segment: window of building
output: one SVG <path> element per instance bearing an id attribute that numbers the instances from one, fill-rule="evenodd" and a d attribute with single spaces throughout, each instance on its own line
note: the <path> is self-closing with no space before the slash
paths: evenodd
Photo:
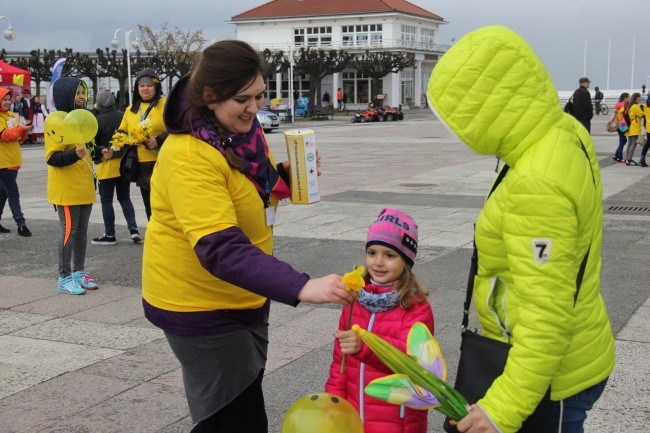
<path id="1" fill-rule="evenodd" d="M 324 26 L 322 27 L 318 27 L 298 28 L 294 29 L 294 45 L 299 47 L 304 46 L 316 47 L 327 46 L 331 46 L 332 36 L 332 26 Z"/>
<path id="2" fill-rule="evenodd" d="M 414 76 L 413 69 L 406 69 L 401 71 L 401 103 L 404 104 L 410 105 L 415 102 L 414 97 Z"/>
<path id="3" fill-rule="evenodd" d="M 416 42 L 416 28 L 413 26 L 401 25 L 401 41 L 403 46 L 411 47 L 415 46 Z"/>
<path id="4" fill-rule="evenodd" d="M 347 97 L 347 103 L 368 103 L 370 100 L 371 79 L 363 74 L 351 71 L 342 73 L 343 83 L 343 90 Z"/>
<path id="5" fill-rule="evenodd" d="M 358 25 L 342 26 L 342 42 L 343 46 L 366 46 L 370 44 L 377 46 L 381 45 L 382 41 L 382 24 L 366 24 L 364 25 Z"/>
<path id="6" fill-rule="evenodd" d="M 432 29 L 422 28 L 421 31 L 421 44 L 423 48 L 425 48 L 432 49 L 434 45 L 434 30 Z"/>

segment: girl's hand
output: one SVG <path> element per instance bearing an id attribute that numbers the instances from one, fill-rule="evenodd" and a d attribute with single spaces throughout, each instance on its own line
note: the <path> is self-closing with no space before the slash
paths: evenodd
<path id="1" fill-rule="evenodd" d="M 321 157 L 317 149 L 316 154 L 316 159 L 317 171 L 317 175 L 320 176 L 321 174 L 321 169 L 320 171 L 321 163 Z"/>
<path id="2" fill-rule="evenodd" d="M 337 331 L 334 335 L 335 338 L 339 340 L 341 350 L 343 354 L 354 354 L 360 351 L 361 346 L 360 339 L 356 333 L 350 330 L 344 331 Z"/>
<path id="3" fill-rule="evenodd" d="M 111 159 L 113 155 L 113 151 L 109 148 L 105 148 L 101 150 L 103 159 L 108 160 L 110 160 Z"/>
<path id="4" fill-rule="evenodd" d="M 87 154 L 85 145 L 79 145 L 81 146 L 77 146 L 75 151 L 77 156 L 79 159 L 83 159 L 86 155 Z"/>
<path id="5" fill-rule="evenodd" d="M 21 126 L 23 130 L 28 132 L 33 130 L 34 129 L 34 125 L 30 122 L 31 123 L 21 125 Z"/>

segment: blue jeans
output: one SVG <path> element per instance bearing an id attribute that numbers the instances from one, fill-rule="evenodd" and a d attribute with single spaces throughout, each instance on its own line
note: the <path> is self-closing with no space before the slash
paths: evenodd
<path id="1" fill-rule="evenodd" d="M 587 415 L 587 411 L 591 410 L 596 401 L 600 398 L 607 382 L 607 378 L 605 380 L 570 397 L 561 401 L 551 401 L 549 417 L 549 424 L 548 433 L 557 433 L 559 421 L 561 417 L 562 426 L 561 433 L 584 433 L 583 425 Z"/>
<path id="2" fill-rule="evenodd" d="M 117 194 L 117 199 L 121 207 L 128 226 L 129 230 L 137 230 L 134 207 L 130 199 L 130 183 L 124 180 L 120 177 L 103 179 L 99 183 L 98 189 L 99 193 L 106 236 L 115 236 L 115 215 L 113 205 L 113 200 L 114 190 Z"/>
<path id="3" fill-rule="evenodd" d="M 8 199 L 10 209 L 17 226 L 25 226 L 25 219 L 21 209 L 19 189 L 18 190 L 17 180 L 18 170 L 0 169 L 0 218 L 1 218 L 5 205 Z"/>
<path id="4" fill-rule="evenodd" d="M 590 132 L 590 128 L 591 122 L 590 120 L 579 120 L 580 123 L 586 128 L 588 132 Z"/>
<path id="5" fill-rule="evenodd" d="M 619 130 L 617 130 L 618 135 L 619 139 L 619 143 L 615 153 L 615 158 L 619 159 L 623 159 L 623 155 L 622 155 L 624 147 L 627 142 L 627 138 L 624 133 Z"/>

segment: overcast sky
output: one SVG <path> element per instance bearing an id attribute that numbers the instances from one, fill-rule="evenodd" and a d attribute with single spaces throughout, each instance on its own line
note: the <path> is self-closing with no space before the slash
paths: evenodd
<path id="1" fill-rule="evenodd" d="M 486 25 L 498 24 L 507 26 L 522 35 L 531 45 L 546 66 L 558 90 L 573 90 L 585 70 L 585 51 L 586 55 L 586 73 L 592 81 L 591 88 L 598 86 L 602 89 L 640 89 L 641 85 L 650 81 L 650 35 L 650 1 L 644 0 L 411 0 L 412 3 L 440 16 L 449 24 L 442 25 L 439 43 L 448 44 L 470 31 Z M 28 51 L 32 49 L 56 49 L 71 48 L 76 51 L 93 51 L 97 48 L 109 47 L 114 31 L 118 28 L 137 30 L 137 24 L 146 25 L 157 31 L 165 21 L 170 28 L 178 27 L 184 30 L 203 30 L 207 40 L 234 38 L 234 25 L 227 23 L 232 16 L 265 3 L 265 0 L 188 0 L 172 1 L 150 0 L 1 0 L 0 15 L 8 17 L 16 33 L 16 39 L 10 42 L 0 37 L 0 46 L 8 51 Z M 5 30 L 7 23 L 4 19 L 0 21 L 0 30 Z M 119 37 L 123 45 L 124 37 L 121 33 Z"/>

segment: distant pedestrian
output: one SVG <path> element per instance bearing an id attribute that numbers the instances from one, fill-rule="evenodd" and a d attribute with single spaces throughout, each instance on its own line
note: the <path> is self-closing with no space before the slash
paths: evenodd
<path id="1" fill-rule="evenodd" d="M 603 93 L 600 91 L 598 86 L 596 86 L 595 89 L 594 103 L 595 105 L 595 115 L 599 115 L 601 110 L 600 109 L 601 103 L 604 97 Z"/>
<path id="2" fill-rule="evenodd" d="M 347 105 L 348 97 L 347 93 L 343 93 L 343 110 L 346 111 L 347 111 Z"/>
<path id="3" fill-rule="evenodd" d="M 650 149 L 650 143 L 648 139 L 647 141 L 648 136 L 647 129 L 648 121 L 650 118 L 650 102 L 647 98 L 643 107 L 642 105 L 645 117 L 646 130 L 641 132 L 646 136 L 646 141 L 643 146 L 639 163 L 640 167 L 648 167 L 646 160 L 647 153 Z"/>
<path id="4" fill-rule="evenodd" d="M 623 158 L 623 150 L 627 141 L 627 137 L 625 135 L 625 131 L 621 130 L 620 126 L 623 121 L 623 115 L 628 103 L 629 103 L 630 94 L 624 91 L 619 97 L 618 101 L 614 107 L 619 127 L 617 130 L 619 141 L 618 146 L 615 152 L 613 159 L 618 162 L 625 162 Z"/>
<path id="5" fill-rule="evenodd" d="M 343 110 L 343 93 L 341 88 L 339 87 L 337 90 L 337 98 L 338 110 L 341 111 Z"/>
<path id="6" fill-rule="evenodd" d="M 44 129 L 44 122 L 48 112 L 44 105 L 40 102 L 40 98 L 36 96 L 32 98 L 32 102 L 33 116 L 32 121 L 34 128 L 31 135 L 34 142 L 39 144 L 43 143 Z"/>
<path id="7" fill-rule="evenodd" d="M 572 97 L 573 103 L 573 115 L 590 133 L 590 124 L 593 117 L 593 109 L 591 96 L 588 90 L 591 81 L 586 77 L 579 78 L 579 87 L 574 92 Z"/>
<path id="8" fill-rule="evenodd" d="M 330 96 L 328 92 L 326 90 L 322 98 L 323 106 L 325 107 L 329 107 L 330 100 Z"/>
<path id="9" fill-rule="evenodd" d="M 135 215 L 135 211 L 130 196 L 130 182 L 120 176 L 120 162 L 127 147 L 123 147 L 118 151 L 112 151 L 110 141 L 112 136 L 119 126 L 123 117 L 124 113 L 115 108 L 115 100 L 112 94 L 106 89 L 101 89 L 97 95 L 97 111 L 98 131 L 95 138 L 96 148 L 95 162 L 97 163 L 96 173 L 99 183 L 98 188 L 104 225 L 104 235 L 92 239 L 92 245 L 117 245 L 115 226 L 115 215 L 113 205 L 113 198 L 115 192 L 127 223 L 131 238 L 134 243 L 140 243 L 142 238 L 139 233 Z"/>
<path id="10" fill-rule="evenodd" d="M 641 97 L 641 93 L 635 92 L 631 97 L 629 103 L 624 112 L 624 116 L 628 124 L 628 128 L 625 134 L 627 138 L 627 148 L 625 154 L 625 162 L 627 166 L 636 166 L 638 165 L 633 158 L 637 143 L 637 139 L 641 132 L 641 120 L 644 116 L 644 112 L 640 105 Z"/>
<path id="11" fill-rule="evenodd" d="M 22 154 L 20 142 L 25 140 L 29 132 L 33 130 L 33 125 L 20 124 L 18 115 L 10 110 L 12 102 L 11 90 L 0 86 L 0 216 L 1 218 L 7 199 L 14 219 L 18 227 L 18 235 L 28 237 L 32 235 L 25 222 L 20 203 L 20 196 L 17 181 L 18 171 L 22 164 Z M 11 231 L 0 225 L 0 233 L 7 233 Z"/>

